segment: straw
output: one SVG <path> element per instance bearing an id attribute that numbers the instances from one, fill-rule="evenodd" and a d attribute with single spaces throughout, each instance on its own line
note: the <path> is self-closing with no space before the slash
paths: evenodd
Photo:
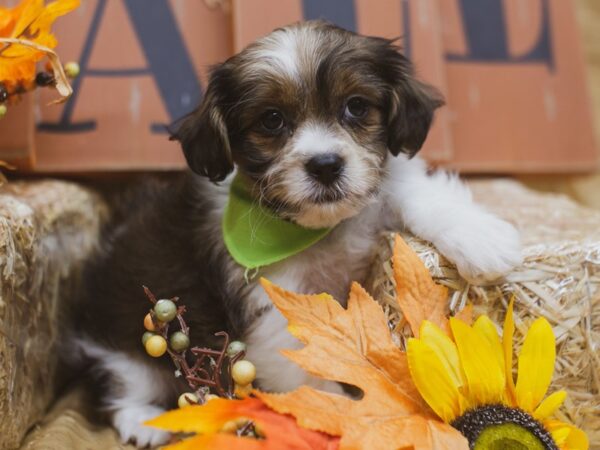
<path id="1" fill-rule="evenodd" d="M 521 231 L 524 244 L 524 263 L 502 280 L 483 286 L 473 286 L 460 277 L 453 265 L 430 244 L 405 233 L 403 237 L 425 263 L 437 282 L 448 287 L 450 294 L 448 305 L 450 314 L 458 312 L 468 303 L 473 304 L 475 317 L 486 313 L 501 330 L 507 305 L 513 294 L 515 299 L 515 340 L 517 351 L 531 322 L 540 315 L 546 317 L 553 327 L 557 342 L 557 354 L 555 374 L 551 390 L 565 389 L 569 396 L 559 414 L 560 419 L 570 421 L 588 432 L 592 449 L 600 446 L 600 410 L 600 213 L 580 206 L 560 195 L 534 193 L 514 182 L 502 180 L 473 184 L 474 195 L 480 202 L 517 225 Z M 396 342 L 401 346 L 409 333 L 396 302 L 390 257 L 394 233 L 387 233 L 382 236 L 373 270 L 367 284 L 374 296 L 384 306 Z"/>

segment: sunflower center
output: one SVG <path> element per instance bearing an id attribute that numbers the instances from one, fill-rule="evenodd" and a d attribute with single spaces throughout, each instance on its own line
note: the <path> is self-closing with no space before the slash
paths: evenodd
<path id="1" fill-rule="evenodd" d="M 471 450 L 559 450 L 550 434 L 543 426 L 530 415 L 519 409 L 511 408 L 501 405 L 485 405 L 468 411 L 450 424 L 458 430 L 468 439 Z"/>

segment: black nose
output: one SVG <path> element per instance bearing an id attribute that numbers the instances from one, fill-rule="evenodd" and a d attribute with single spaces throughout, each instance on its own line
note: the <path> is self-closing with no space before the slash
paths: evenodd
<path id="1" fill-rule="evenodd" d="M 342 157 L 335 153 L 327 153 L 312 157 L 305 165 L 307 171 L 313 178 L 326 185 L 331 184 L 338 179 L 343 170 L 344 162 Z"/>

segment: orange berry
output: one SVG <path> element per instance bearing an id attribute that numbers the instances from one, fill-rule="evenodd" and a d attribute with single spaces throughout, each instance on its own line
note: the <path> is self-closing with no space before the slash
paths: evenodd
<path id="1" fill-rule="evenodd" d="M 151 331 L 156 331 L 156 327 L 155 327 L 153 319 L 151 314 L 149 313 L 145 316 L 144 321 L 144 326 L 146 330 Z"/>

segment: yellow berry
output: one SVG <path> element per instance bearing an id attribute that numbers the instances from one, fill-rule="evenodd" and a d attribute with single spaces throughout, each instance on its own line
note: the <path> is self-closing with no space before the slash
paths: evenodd
<path id="1" fill-rule="evenodd" d="M 211 400 L 221 398 L 218 396 L 213 394 L 209 394 L 205 396 L 205 402 L 207 402 Z"/>
<path id="2" fill-rule="evenodd" d="M 255 422 L 254 425 L 254 431 L 257 437 L 264 438 L 265 436 L 265 432 L 263 427 L 259 424 Z"/>
<path id="3" fill-rule="evenodd" d="M 4 117 L 6 114 L 8 109 L 6 105 L 4 104 L 0 104 L 0 118 Z"/>
<path id="4" fill-rule="evenodd" d="M 241 385 L 237 384 L 236 383 L 234 391 L 234 395 L 238 398 L 245 398 L 249 396 L 253 388 L 252 384 Z"/>
<path id="5" fill-rule="evenodd" d="M 144 326 L 146 330 L 151 331 L 156 331 L 156 328 L 153 321 L 152 317 L 150 313 L 148 313 L 144 318 Z"/>
<path id="6" fill-rule="evenodd" d="M 237 424 L 235 420 L 231 420 L 224 423 L 221 429 L 222 432 L 232 434 L 236 433 L 236 432 L 238 428 Z"/>
<path id="7" fill-rule="evenodd" d="M 78 63 L 76 62 L 69 62 L 64 65 L 64 70 L 67 77 L 71 78 L 75 78 L 79 75 L 80 71 L 80 67 Z"/>
<path id="8" fill-rule="evenodd" d="M 198 398 L 196 394 L 187 392 L 189 393 L 184 393 L 179 396 L 178 400 L 178 404 L 179 408 L 183 408 L 183 407 L 195 404 L 198 404 L 199 399 Z"/>
<path id="9" fill-rule="evenodd" d="M 221 432 L 228 433 L 232 434 L 237 432 L 237 430 L 242 428 L 243 427 L 248 424 L 249 420 L 250 419 L 244 418 L 239 418 L 237 419 L 231 420 L 224 423 L 221 429 Z"/>
<path id="10" fill-rule="evenodd" d="M 254 365 L 250 361 L 244 360 L 240 360 L 235 363 L 232 368 L 232 376 L 234 381 L 239 385 L 247 385 L 251 383 L 255 380 L 256 376 L 256 369 Z"/>
<path id="11" fill-rule="evenodd" d="M 156 335 L 149 338 L 146 342 L 145 347 L 146 351 L 150 356 L 155 357 L 160 357 L 166 352 L 167 348 L 167 342 L 162 336 Z"/>

